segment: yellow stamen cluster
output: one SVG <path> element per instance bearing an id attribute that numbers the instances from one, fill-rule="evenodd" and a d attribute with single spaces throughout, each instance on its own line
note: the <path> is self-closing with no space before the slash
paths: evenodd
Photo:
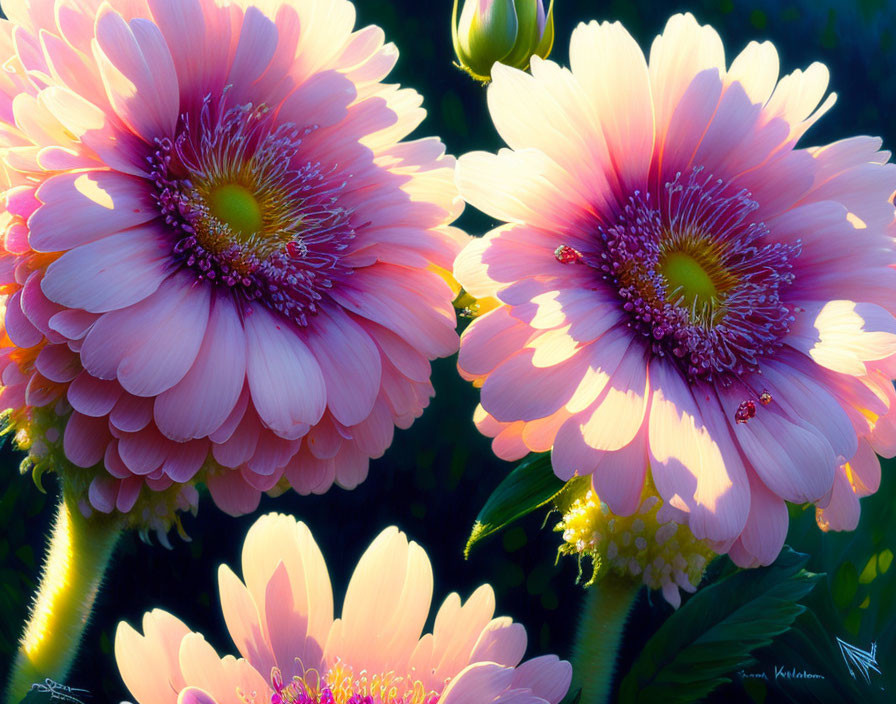
<path id="1" fill-rule="evenodd" d="M 657 517 L 663 502 L 656 496 L 647 496 L 633 516 L 615 516 L 609 509 L 591 490 L 584 495 L 572 503 L 555 529 L 563 534 L 564 544 L 559 547 L 559 554 L 590 558 L 593 565 L 593 574 L 587 585 L 592 584 L 606 573 L 611 572 L 619 576 L 641 581 L 651 589 L 660 589 L 672 585 L 693 592 L 702 578 L 705 567 L 715 554 L 704 541 L 696 539 L 687 527 L 670 520 L 664 521 Z"/>
<path id="2" fill-rule="evenodd" d="M 392 672 L 384 673 L 370 673 L 365 671 L 355 674 L 351 667 L 339 662 L 326 674 L 326 681 L 331 691 L 336 704 L 346 704 L 355 696 L 359 698 L 370 697 L 377 703 L 390 704 L 428 704 L 438 693 L 426 690 L 422 682 L 409 676 L 399 676 Z"/>

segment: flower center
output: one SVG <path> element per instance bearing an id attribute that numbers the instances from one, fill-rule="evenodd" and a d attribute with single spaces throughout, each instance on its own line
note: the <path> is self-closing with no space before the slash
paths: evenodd
<path id="1" fill-rule="evenodd" d="M 303 139 L 307 134 L 291 123 L 278 124 L 265 106 L 245 105 L 227 108 L 224 95 L 216 102 L 207 96 L 196 119 L 182 115 L 175 138 L 157 140 L 155 150 L 148 158 L 159 210 L 175 236 L 172 247 L 175 257 L 202 279 L 227 288 L 246 300 L 262 302 L 302 326 L 308 324 L 308 316 L 317 312 L 320 300 L 352 270 L 342 255 L 357 233 L 352 212 L 339 204 L 350 175 L 323 167 L 320 162 L 303 153 Z"/>
<path id="2" fill-rule="evenodd" d="M 301 678 L 297 676 L 285 683 L 278 668 L 272 670 L 271 677 L 272 689 L 271 704 L 437 704 L 440 694 L 426 689 L 422 682 L 409 676 L 402 677 L 391 672 L 382 674 L 363 671 L 355 673 L 351 667 L 339 662 L 323 676 L 315 670 L 307 670 Z"/>
<path id="3" fill-rule="evenodd" d="M 680 174 L 665 186 L 665 197 L 653 204 L 650 194 L 635 193 L 613 225 L 598 227 L 599 251 L 576 258 L 599 271 L 603 279 L 615 288 L 630 319 L 629 325 L 643 335 L 654 354 L 671 358 L 691 379 L 718 380 L 727 385 L 743 373 L 757 370 L 760 358 L 777 350 L 793 319 L 789 308 L 781 301 L 781 292 L 793 281 L 792 261 L 799 253 L 799 246 L 768 242 L 768 228 L 750 217 L 759 205 L 744 191 L 734 192 L 725 182 L 703 174 L 698 166 L 685 180 Z"/>
<path id="4" fill-rule="evenodd" d="M 219 220 L 227 225 L 245 241 L 247 237 L 261 230 L 263 224 L 261 208 L 253 193 L 244 186 L 234 183 L 227 183 L 213 188 L 209 194 L 208 201 L 210 212 Z"/>
<path id="5" fill-rule="evenodd" d="M 660 261 L 659 268 L 667 283 L 667 300 L 674 303 L 679 297 L 686 308 L 697 308 L 704 309 L 717 303 L 719 293 L 711 277 L 698 261 L 688 254 L 683 252 L 670 252 Z"/>

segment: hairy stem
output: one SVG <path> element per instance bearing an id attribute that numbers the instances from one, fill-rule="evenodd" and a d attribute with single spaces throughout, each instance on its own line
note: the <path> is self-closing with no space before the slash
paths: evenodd
<path id="1" fill-rule="evenodd" d="M 608 575 L 589 588 L 580 621 L 573 653 L 573 685 L 569 691 L 573 694 L 581 688 L 580 704 L 606 704 L 609 700 L 618 653 L 625 624 L 640 588 L 639 583 Z"/>
<path id="2" fill-rule="evenodd" d="M 53 527 L 38 588 L 13 666 L 5 701 L 9 704 L 19 703 L 35 683 L 43 683 L 48 678 L 58 682 L 63 682 L 73 661 L 104 573 L 121 532 L 119 523 L 97 514 L 86 520 L 71 498 L 63 489 Z"/>

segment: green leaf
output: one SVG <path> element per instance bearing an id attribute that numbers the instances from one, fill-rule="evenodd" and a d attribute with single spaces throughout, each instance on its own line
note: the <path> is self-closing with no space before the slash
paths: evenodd
<path id="1" fill-rule="evenodd" d="M 801 569 L 809 557 L 785 548 L 776 562 L 769 567 L 736 572 L 699 591 L 680 609 L 672 614 L 648 642 L 621 683 L 620 700 L 623 704 L 645 702 L 692 702 L 706 696 L 715 688 L 730 681 L 728 674 L 753 662 L 752 652 L 771 643 L 774 637 L 788 630 L 793 622 L 806 608 L 797 602 L 810 591 L 820 576 Z"/>
<path id="2" fill-rule="evenodd" d="M 574 478 L 568 484 L 557 478 L 552 469 L 548 453 L 529 455 L 501 482 L 489 498 L 477 517 L 464 551 L 465 557 L 469 557 L 472 547 L 486 537 L 495 533 L 517 520 L 552 501 L 569 485 L 574 484 L 578 486 L 583 478 Z"/>

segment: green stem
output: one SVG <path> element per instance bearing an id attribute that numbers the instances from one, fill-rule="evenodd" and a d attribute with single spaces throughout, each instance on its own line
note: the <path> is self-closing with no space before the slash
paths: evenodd
<path id="1" fill-rule="evenodd" d="M 64 680 L 72 663 L 104 573 L 121 531 L 119 523 L 105 516 L 94 513 L 90 519 L 85 519 L 71 497 L 63 490 L 44 563 L 37 594 L 14 663 L 5 701 L 9 704 L 17 704 L 25 697 L 34 683 L 43 683 L 47 677 L 60 683 Z"/>
<path id="2" fill-rule="evenodd" d="M 573 685 L 569 691 L 573 694 L 581 688 L 580 704 L 606 704 L 609 700 L 620 643 L 625 624 L 641 585 L 632 581 L 608 575 L 588 589 L 583 612 L 580 622 L 573 653 Z"/>

